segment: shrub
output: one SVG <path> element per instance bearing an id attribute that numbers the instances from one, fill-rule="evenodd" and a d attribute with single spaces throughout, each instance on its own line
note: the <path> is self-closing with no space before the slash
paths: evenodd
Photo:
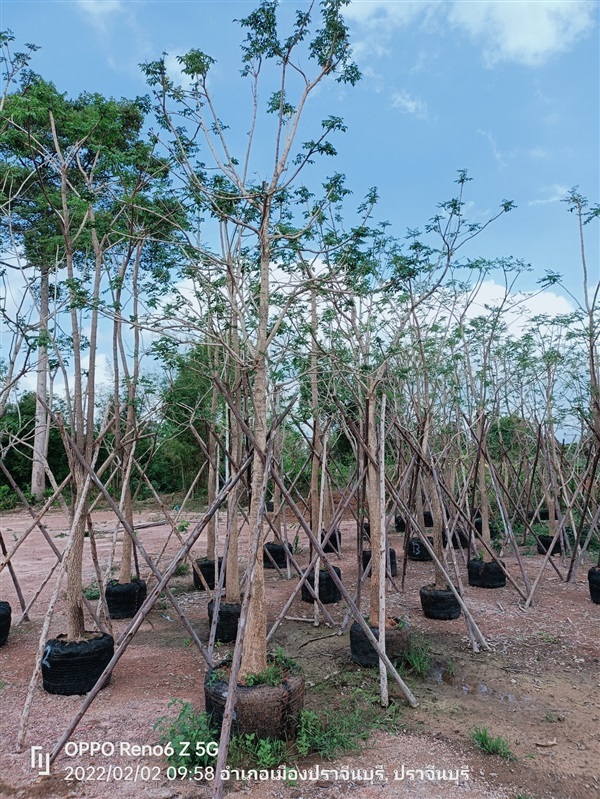
<path id="1" fill-rule="evenodd" d="M 9 486 L 5 485 L 0 485 L 0 510 L 10 510 L 14 509 L 17 505 L 19 501 L 17 495 L 11 490 Z"/>

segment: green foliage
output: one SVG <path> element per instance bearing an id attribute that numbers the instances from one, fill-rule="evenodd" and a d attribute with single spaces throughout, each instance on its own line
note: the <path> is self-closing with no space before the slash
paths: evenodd
<path id="1" fill-rule="evenodd" d="M 408 670 L 421 679 L 425 678 L 429 672 L 431 663 L 431 653 L 429 644 L 423 640 L 411 637 L 408 648 L 404 656 L 403 661 Z"/>
<path id="2" fill-rule="evenodd" d="M 478 748 L 488 754 L 497 755 L 509 760 L 514 760 L 515 756 L 510 749 L 508 743 L 502 736 L 492 737 L 489 733 L 486 727 L 481 727 L 477 726 L 471 730 L 470 735 L 471 738 Z"/>
<path id="3" fill-rule="evenodd" d="M 275 767 L 286 760 L 289 753 L 289 745 L 286 741 L 269 738 L 260 738 L 254 733 L 232 736 L 228 754 L 228 764 L 234 767 L 240 767 L 255 766 L 259 768 L 268 768 Z"/>
<path id="4" fill-rule="evenodd" d="M 310 710 L 303 710 L 300 715 L 299 726 L 296 739 L 296 745 L 300 756 L 315 754 L 329 760 L 342 753 L 359 749 L 362 743 L 369 738 L 369 725 L 365 723 L 365 717 L 361 707 L 356 706 L 351 709 L 347 707 L 346 712 L 333 712 L 326 709 L 321 716 Z"/>
<path id="5" fill-rule="evenodd" d="M 100 598 L 100 593 L 97 581 L 94 579 L 90 584 L 83 589 L 83 594 L 87 599 L 92 600 L 96 600 Z"/>
<path id="6" fill-rule="evenodd" d="M 17 495 L 12 491 L 8 485 L 0 485 L 0 510 L 11 510 L 15 508 L 19 501 Z"/>
<path id="7" fill-rule="evenodd" d="M 277 664 L 271 664 L 263 672 L 252 674 L 248 674 L 245 681 L 245 684 L 250 687 L 262 685 L 266 685 L 275 686 L 280 685 L 284 678 L 284 672 Z"/>
<path id="8" fill-rule="evenodd" d="M 215 728 L 211 725 L 209 715 L 204 711 L 197 713 L 190 703 L 175 698 L 169 702 L 168 708 L 180 706 L 176 718 L 164 716 L 160 717 L 154 725 L 154 729 L 160 733 L 160 743 L 164 745 L 170 743 L 174 754 L 168 755 L 167 759 L 170 765 L 176 768 L 182 766 L 186 767 L 192 771 L 197 767 L 213 766 L 216 761 L 216 756 L 207 752 L 205 747 L 195 745 L 218 741 L 218 734 Z M 189 747 L 184 747 L 184 742 L 189 742 Z M 190 754 L 181 754 L 185 752 Z"/>
<path id="9" fill-rule="evenodd" d="M 190 564 L 186 562 L 183 562 L 178 564 L 174 572 L 174 576 L 186 576 L 190 573 L 191 569 Z"/>

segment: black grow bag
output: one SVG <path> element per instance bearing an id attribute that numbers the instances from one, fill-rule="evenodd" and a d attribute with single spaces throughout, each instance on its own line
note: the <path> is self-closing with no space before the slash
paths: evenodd
<path id="1" fill-rule="evenodd" d="M 339 554 L 341 550 L 341 534 L 338 528 L 330 532 L 331 533 L 326 543 L 323 544 L 324 539 L 325 540 L 327 533 L 323 530 L 321 537 L 321 544 L 322 542 L 324 552 L 335 552 Z"/>
<path id="2" fill-rule="evenodd" d="M 499 564 L 494 561 L 490 562 L 486 562 L 475 559 L 471 559 L 467 564 L 469 585 L 476 587 L 488 588 L 491 589 L 505 587 L 506 583 L 506 576 Z"/>
<path id="3" fill-rule="evenodd" d="M 222 642 L 227 643 L 235 640 L 237 635 L 238 625 L 241 612 L 241 603 L 228 603 L 220 602 L 218 617 L 216 628 L 216 640 Z M 214 602 L 212 599 L 208 604 L 208 615 L 209 623 L 212 624 L 214 606 Z"/>
<path id="4" fill-rule="evenodd" d="M 430 528 L 434 526 L 434 522 L 432 513 L 428 511 L 423 512 L 423 517 L 424 525 L 426 528 Z"/>
<path id="5" fill-rule="evenodd" d="M 551 555 L 561 554 L 562 550 L 560 536 L 552 546 L 553 537 L 548 535 L 538 535 L 537 550 L 538 554 L 545 555 L 552 545 Z"/>
<path id="6" fill-rule="evenodd" d="M 48 693 L 64 695 L 84 694 L 91 690 L 110 661 L 114 653 L 114 640 L 109 634 L 103 633 L 89 639 L 81 641 L 68 641 L 62 638 L 47 640 L 42 661 L 42 673 L 43 687 Z M 102 685 L 103 689 L 110 682 L 110 674 Z"/>
<path id="7" fill-rule="evenodd" d="M 494 561 L 490 562 L 484 562 L 482 566 L 480 578 L 481 580 L 481 587 L 491 589 L 506 587 L 506 574 L 498 563 Z M 505 565 L 503 561 L 502 563 L 503 567 Z"/>
<path id="8" fill-rule="evenodd" d="M 135 580 L 131 582 L 122 584 L 115 581 L 109 582 L 106 588 L 106 599 L 110 617 L 112 619 L 122 619 L 134 617 L 147 595 L 147 587 L 145 581 L 139 580 Z"/>
<path id="9" fill-rule="evenodd" d="M 3 646 L 7 641 L 11 624 L 11 607 L 9 603 L 5 601 L 0 601 L 0 646 Z"/>
<path id="10" fill-rule="evenodd" d="M 395 515 L 395 528 L 396 532 L 405 532 L 406 530 L 406 523 L 403 517 L 399 515 Z"/>
<path id="11" fill-rule="evenodd" d="M 274 542 L 269 542 L 264 545 L 263 560 L 264 568 L 274 569 L 275 567 L 273 563 L 267 554 L 267 550 L 269 552 L 275 563 L 279 568 L 285 568 L 287 563 L 286 554 L 286 549 L 291 555 L 292 549 L 289 543 L 282 544 L 278 544 Z"/>
<path id="12" fill-rule="evenodd" d="M 600 567 L 596 566 L 591 568 L 588 572 L 588 581 L 591 601 L 596 604 L 600 604 Z"/>
<path id="13" fill-rule="evenodd" d="M 341 592 L 335 584 L 328 570 L 322 568 L 319 572 L 318 587 L 319 599 L 324 604 L 329 604 L 339 602 L 342 597 Z M 310 603 L 314 602 L 314 597 L 305 583 L 309 581 L 313 588 L 315 584 L 314 569 L 310 569 L 306 582 L 302 584 L 301 593 L 302 600 Z M 336 575 L 341 579 L 341 568 L 333 566 Z"/>
<path id="14" fill-rule="evenodd" d="M 450 589 L 436 589 L 429 585 L 420 588 L 420 598 L 422 607 L 424 614 L 427 618 L 442 620 L 450 620 L 458 618 L 461 614 L 461 606 L 454 594 Z"/>
<path id="15" fill-rule="evenodd" d="M 467 533 L 460 528 L 455 528 L 455 529 L 452 535 L 452 547 L 455 549 L 467 548 L 469 545 L 469 537 Z M 448 538 L 447 531 L 443 529 L 442 534 L 443 546 L 446 546 Z"/>
<path id="16" fill-rule="evenodd" d="M 301 673 L 290 674 L 278 685 L 237 686 L 232 727 L 232 733 L 241 735 L 254 733 L 257 739 L 264 738 L 273 738 L 287 740 L 294 739 L 298 725 L 300 713 L 303 708 L 305 681 Z M 204 683 L 205 707 L 213 725 L 220 731 L 228 692 L 228 682 L 218 677 L 218 666 L 207 671 Z"/>
<path id="17" fill-rule="evenodd" d="M 195 561 L 198 568 L 207 584 L 209 589 L 213 590 L 215 587 L 215 561 L 207 558 L 202 558 Z M 205 590 L 204 585 L 194 569 L 193 574 L 194 585 L 197 590 Z M 218 567 L 217 580 L 223 565 L 223 557 L 218 557 Z"/>
<path id="18" fill-rule="evenodd" d="M 407 555 L 408 559 L 416 561 L 431 561 L 432 557 L 422 541 L 419 538 L 415 537 L 409 539 L 407 547 Z M 427 537 L 432 547 L 433 545 L 433 538 Z"/>
<path id="19" fill-rule="evenodd" d="M 483 561 L 476 558 L 474 559 L 470 559 L 467 564 L 468 584 L 473 587 L 481 587 L 481 572 L 483 565 Z"/>
<path id="20" fill-rule="evenodd" d="M 368 639 L 360 624 L 354 622 L 350 629 L 350 647 L 351 659 L 356 663 L 362 666 L 371 667 L 377 666 L 379 662 L 379 654 Z M 407 627 L 397 628 L 386 628 L 385 635 L 385 647 L 388 658 L 393 661 L 401 660 L 408 650 L 409 644 L 409 632 Z M 379 635 L 378 628 L 369 626 L 377 639 Z"/>
<path id="21" fill-rule="evenodd" d="M 550 517 L 550 510 L 547 508 L 541 508 L 538 513 L 538 519 L 541 521 L 549 521 Z M 554 518 L 556 519 L 558 518 L 556 512 L 556 510 L 554 510 Z"/>
<path id="22" fill-rule="evenodd" d="M 397 562 L 395 549 L 391 548 L 390 547 L 389 552 L 390 574 L 393 577 L 397 575 Z M 371 550 L 363 550 L 362 559 L 363 571 L 366 571 L 371 559 Z"/>

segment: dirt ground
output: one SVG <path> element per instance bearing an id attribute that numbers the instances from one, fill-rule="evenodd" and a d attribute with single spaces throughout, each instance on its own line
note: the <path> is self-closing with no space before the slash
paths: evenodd
<path id="1" fill-rule="evenodd" d="M 389 615 L 407 617 L 413 635 L 429 642 L 433 661 L 426 679 L 406 678 L 420 705 L 414 710 L 405 705 L 398 687 L 390 682 L 390 694 L 400 716 L 400 730 L 375 732 L 366 747 L 330 763 L 313 758 L 300 765 L 314 772 L 294 785 L 254 778 L 228 785 L 229 797 L 311 799 L 353 796 L 382 799 L 398 796 L 459 799 L 600 799 L 600 645 L 598 635 L 600 607 L 590 601 L 586 578 L 588 561 L 573 584 L 564 584 L 550 566 L 544 571 L 533 607 L 525 611 L 514 587 L 492 590 L 468 587 L 462 551 L 456 551 L 465 585 L 464 597 L 491 650 L 472 652 L 464 617 L 446 622 L 424 619 L 417 588 L 431 581 L 432 564 L 409 561 L 404 593 L 389 589 Z M 19 604 L 7 568 L 0 575 L 0 599 L 11 602 L 14 620 L 8 643 L 0 649 L 0 798 L 84 797 L 88 799 L 137 796 L 141 791 L 156 799 L 210 796 L 211 784 L 169 778 L 164 756 L 132 754 L 132 745 L 158 745 L 157 718 L 170 713 L 169 702 L 176 697 L 202 709 L 205 663 L 166 599 L 161 598 L 118 663 L 109 686 L 102 690 L 70 738 L 70 756 L 62 751 L 49 776 L 39 775 L 44 755 L 54 746 L 81 705 L 82 697 L 49 696 L 38 683 L 35 689 L 24 751 L 16 752 L 16 742 L 46 608 L 55 586 L 54 575 L 43 589 L 26 622 L 16 625 Z M 335 710 L 358 686 L 373 694 L 377 685 L 377 672 L 354 665 L 350 659 L 348 630 L 313 624 L 312 606 L 296 599 L 274 640 L 303 665 L 307 682 L 306 707 L 317 710 L 325 706 Z M 34 529 L 12 560 L 27 603 L 56 560 L 40 532 Z M 169 586 L 203 641 L 208 638 L 207 594 L 193 590 L 192 576 L 174 577 Z M 477 751 L 468 733 L 477 725 L 505 738 L 516 757 L 509 761 Z M 332 556 L 332 563 L 341 567 L 344 584 L 356 587 L 355 522 L 342 523 L 343 557 Z M 271 623 L 276 619 L 296 582 L 268 571 L 267 590 Z M 113 543 L 113 524 L 109 512 L 93 514 L 100 562 L 106 566 Z M 24 513 L 3 513 L 0 526 L 6 546 L 10 549 L 30 522 Z M 154 559 L 165 545 L 166 526 L 142 529 L 139 537 Z M 58 549 L 66 544 L 64 516 L 52 510 L 44 520 Z M 50 630 L 50 638 L 65 630 L 64 599 L 62 594 Z M 532 582 L 538 573 L 543 557 L 529 552 L 525 554 L 526 568 Z M 95 741 L 107 744 L 104 755 L 80 754 L 79 744 Z M 327 606 L 337 626 L 343 623 L 347 611 L 344 602 Z M 90 583 L 94 575 L 87 539 L 83 582 Z M 136 525 L 161 518 L 150 508 L 136 514 Z M 510 573 L 520 581 L 515 553 L 503 555 Z M 403 536 L 392 533 L 389 538 L 401 564 Z M 159 566 L 164 567 L 179 545 L 172 539 Z M 308 563 L 308 548 L 300 535 L 299 563 Z M 370 781 L 367 770 L 380 767 L 385 779 Z M 116 638 L 129 622 L 112 621 Z M 218 659 L 231 648 L 221 644 L 214 652 Z M 192 550 L 195 558 L 205 554 L 200 543 Z M 323 771 L 347 767 L 353 774 Z M 287 532 L 291 541 L 296 531 L 291 525 Z M 410 777 L 407 769 L 425 770 Z M 150 572 L 142 562 L 142 577 Z"/>

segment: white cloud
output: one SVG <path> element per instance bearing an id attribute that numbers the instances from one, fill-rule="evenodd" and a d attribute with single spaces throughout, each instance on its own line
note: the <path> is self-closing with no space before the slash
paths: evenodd
<path id="1" fill-rule="evenodd" d="M 501 152 L 493 135 L 491 132 L 479 129 L 478 128 L 477 133 L 485 138 L 489 143 L 491 147 L 493 157 L 500 166 L 504 167 L 507 163 L 507 159 L 505 155 Z"/>
<path id="2" fill-rule="evenodd" d="M 123 0 L 76 0 L 76 4 L 87 16 L 94 26 L 101 30 L 105 30 L 107 21 L 110 16 L 116 12 L 119 13 L 125 10 Z"/>
<path id="3" fill-rule="evenodd" d="M 403 3 L 396 0 L 354 0 L 344 11 L 344 15 L 347 19 L 356 21 L 368 27 L 379 27 L 382 23 L 386 25 L 391 21 L 396 26 L 408 25 L 423 14 L 427 7 L 436 5 L 432 0 L 407 0 Z"/>
<path id="4" fill-rule="evenodd" d="M 517 2 L 502 0 L 489 0 L 477 2 L 463 2 L 453 2 L 449 15 L 450 24 L 464 31 L 483 46 L 484 57 L 489 66 L 501 61 L 513 61 L 530 66 L 539 65 L 555 54 L 568 51 L 573 44 L 594 27 L 596 4 L 585 0 L 521 0 Z"/>
<path id="5" fill-rule="evenodd" d="M 359 43 L 360 53 L 368 52 L 377 55 L 377 41 L 384 50 L 394 28 L 406 27 L 419 21 L 423 27 L 432 32 L 442 32 L 447 25 L 468 36 L 482 49 L 485 62 L 489 67 L 503 61 L 515 62 L 529 66 L 538 66 L 556 54 L 567 51 L 596 26 L 597 3 L 585 0 L 455 0 L 451 2 L 437 3 L 430 0 L 399 2 L 376 0 L 369 2 L 355 0 L 345 11 L 346 16 L 365 32 L 368 41 Z"/>
<path id="6" fill-rule="evenodd" d="M 541 188 L 541 193 L 547 196 L 529 201 L 528 205 L 530 206 L 543 205 L 558 202 L 564 199 L 568 195 L 569 189 L 568 187 L 560 184 L 554 184 L 551 186 Z"/>
<path id="7" fill-rule="evenodd" d="M 551 156 L 550 151 L 545 148 L 538 146 L 531 148 L 528 152 L 531 159 L 538 160 L 548 160 Z"/>
<path id="8" fill-rule="evenodd" d="M 399 109 L 404 113 L 413 114 L 422 119 L 427 116 L 427 106 L 425 102 L 419 98 L 412 97 L 408 92 L 403 90 L 392 94 L 392 106 Z"/>

